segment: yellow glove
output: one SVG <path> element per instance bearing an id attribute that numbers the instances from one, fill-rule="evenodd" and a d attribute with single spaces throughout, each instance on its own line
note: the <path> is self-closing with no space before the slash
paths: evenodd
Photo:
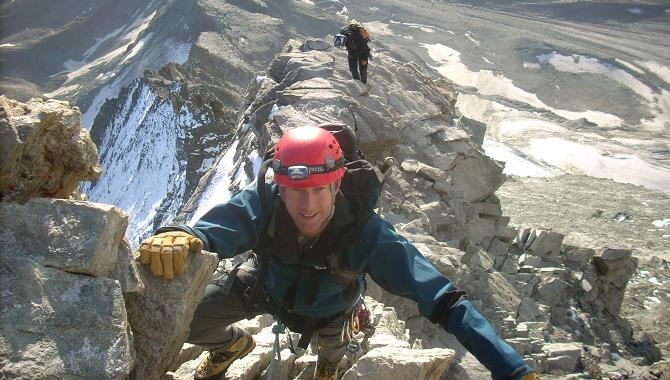
<path id="1" fill-rule="evenodd" d="M 540 380 L 539 374 L 538 376 L 535 372 L 533 372 L 526 375 L 519 379 L 520 380 Z"/>
<path id="2" fill-rule="evenodd" d="M 140 263 L 147 265 L 148 263 L 151 273 L 155 276 L 161 276 L 165 279 L 171 279 L 181 274 L 184 270 L 187 255 L 190 251 L 197 254 L 203 248 L 203 244 L 201 240 L 183 231 L 170 231 L 151 236 L 141 242 L 140 249 Z"/>

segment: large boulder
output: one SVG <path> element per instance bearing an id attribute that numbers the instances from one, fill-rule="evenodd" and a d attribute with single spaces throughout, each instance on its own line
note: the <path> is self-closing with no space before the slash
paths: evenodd
<path id="1" fill-rule="evenodd" d="M 0 96 L 0 166 L 0 200 L 23 203 L 33 197 L 69 198 L 79 188 L 79 182 L 83 180 L 93 181 L 100 177 L 100 166 L 98 162 L 97 149 L 86 130 L 81 127 L 79 110 L 75 107 L 71 107 L 65 102 L 50 100 L 32 99 L 25 104 Z"/>
<path id="2" fill-rule="evenodd" d="M 123 298 L 119 283 L 115 280 L 68 273 L 58 269 L 44 266 L 24 256 L 9 254 L 4 249 L 0 254 L 0 316 L 0 366 L 3 378 L 42 379 L 60 378 L 123 379 L 128 375 L 134 363 L 134 351 L 131 334 L 127 324 Z"/>
<path id="3" fill-rule="evenodd" d="M 44 266 L 55 267 L 69 272 L 86 274 L 96 276 L 108 276 L 117 266 L 117 250 L 126 230 L 128 221 L 127 214 L 113 206 L 80 201 L 44 198 L 32 198 L 25 205 L 7 202 L 0 203 L 0 225 L 5 249 L 27 257 Z"/>
<path id="4" fill-rule="evenodd" d="M 140 266 L 140 276 L 145 285 L 144 293 L 124 293 L 129 323 L 135 335 L 135 347 L 139 363 L 131 375 L 131 379 L 160 379 L 172 366 L 173 362 L 177 360 L 183 343 L 186 339 L 190 323 L 197 304 L 202 299 L 207 282 L 217 266 L 218 258 L 214 253 L 203 251 L 199 254 L 189 255 L 185 272 L 171 281 L 152 276 L 147 266 Z"/>
<path id="5" fill-rule="evenodd" d="M 599 296 L 599 300 L 603 303 L 604 308 L 609 311 L 612 315 L 618 315 L 620 310 L 627 284 L 637 267 L 638 260 L 632 256 L 631 250 L 623 249 L 615 249 L 605 248 L 597 251 L 593 259 L 593 263 L 597 278 L 597 288 Z"/>
<path id="6" fill-rule="evenodd" d="M 388 378 L 426 380 L 431 379 L 438 380 L 445 373 L 454 357 L 454 350 L 440 348 L 416 350 L 408 348 L 392 347 L 381 347 L 370 351 L 364 356 L 349 370 L 345 373 L 342 379 L 347 380 L 363 378 L 368 379 L 390 379 Z"/>
<path id="7" fill-rule="evenodd" d="M 24 205 L 6 202 L 0 203 L 0 235 L 3 242 L 0 248 L 0 366 L 3 370 L 2 374 L 11 378 L 90 378 L 123 379 L 129 374 L 135 362 L 134 348 L 120 283 L 113 278 L 133 278 L 134 266 L 118 256 L 130 253 L 120 247 L 128 216 L 114 207 L 85 202 L 51 199 L 32 199 Z M 142 287 L 129 281 L 127 290 L 136 291 Z M 120 262 L 127 262 L 122 267 L 116 266 Z"/>

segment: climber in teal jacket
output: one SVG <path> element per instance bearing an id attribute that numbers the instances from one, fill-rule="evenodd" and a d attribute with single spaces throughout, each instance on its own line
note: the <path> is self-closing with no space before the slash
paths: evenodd
<path id="1" fill-rule="evenodd" d="M 397 233 L 389 223 L 340 191 L 345 169 L 341 148 L 330 132 L 314 127 L 300 127 L 285 132 L 274 151 L 274 183 L 250 187 L 233 196 L 228 202 L 215 206 L 191 227 L 181 225 L 162 228 L 140 246 L 141 262 L 149 265 L 154 275 L 171 278 L 182 273 L 188 252 L 204 249 L 218 254 L 221 259 L 230 258 L 248 251 L 257 253 L 226 276 L 215 277 L 195 313 L 188 341 L 211 350 L 196 371 L 196 379 L 215 379 L 223 375 L 233 361 L 246 355 L 256 345 L 250 334 L 231 323 L 269 311 L 292 330 L 303 333 L 302 345 L 317 336 L 318 358 L 314 378 L 319 379 L 337 379 L 339 362 L 345 353 L 352 312 L 359 304 L 365 289 L 365 273 L 389 292 L 415 301 L 423 315 L 455 336 L 491 373 L 493 379 L 527 380 L 539 378 L 514 349 L 498 336 L 493 328 L 448 278 L 444 276 L 406 239 Z"/>

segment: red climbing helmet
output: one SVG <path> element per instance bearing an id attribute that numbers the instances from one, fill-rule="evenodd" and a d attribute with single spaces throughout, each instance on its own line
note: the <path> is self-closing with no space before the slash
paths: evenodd
<path id="1" fill-rule="evenodd" d="M 328 131 L 319 127 L 310 126 L 306 127 L 296 127 L 285 132 L 277 144 L 273 156 L 273 162 L 274 180 L 278 185 L 293 188 L 304 188 L 322 186 L 334 182 L 343 177 L 345 171 L 343 154 L 337 139 Z"/>

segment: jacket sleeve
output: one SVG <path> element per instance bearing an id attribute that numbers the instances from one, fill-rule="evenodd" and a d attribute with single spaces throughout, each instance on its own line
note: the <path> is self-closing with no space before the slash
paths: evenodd
<path id="1" fill-rule="evenodd" d="M 364 252 L 369 252 L 367 269 L 374 281 L 391 293 L 416 301 L 421 313 L 432 321 L 440 324 L 447 332 L 452 334 L 490 371 L 494 380 L 514 380 L 533 371 L 524 362 L 520 355 L 496 333 L 494 328 L 464 296 L 464 292 L 458 290 L 454 284 L 437 270 L 408 240 L 397 233 L 389 223 L 375 214 L 364 228 L 361 244 Z"/>
<path id="2" fill-rule="evenodd" d="M 258 245 L 260 235 L 263 225 L 263 212 L 255 184 L 250 186 L 233 196 L 229 201 L 215 206 L 211 209 L 191 227 L 184 225 L 164 227 L 156 232 L 178 229 L 189 233 L 202 240 L 204 249 L 216 253 L 221 259 L 229 258 L 254 248 Z M 270 185 L 265 189 L 271 194 Z"/>

